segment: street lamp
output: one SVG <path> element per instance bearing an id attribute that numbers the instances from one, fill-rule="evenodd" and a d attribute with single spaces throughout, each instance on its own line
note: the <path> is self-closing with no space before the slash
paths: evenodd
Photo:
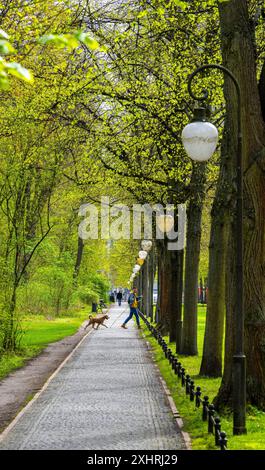
<path id="1" fill-rule="evenodd" d="M 237 95 L 237 159 L 236 163 L 237 173 L 236 222 L 235 228 L 236 252 L 236 296 L 235 329 L 236 332 L 235 339 L 233 362 L 233 433 L 238 435 L 246 433 L 246 358 L 244 354 L 244 317 L 243 294 L 243 190 L 242 125 L 241 92 L 239 84 L 237 80 L 230 70 L 218 64 L 207 64 L 196 69 L 190 76 L 188 80 L 188 90 L 191 97 L 195 100 L 201 102 L 207 99 L 209 95 L 207 90 L 203 90 L 203 95 L 199 97 L 193 93 L 191 87 L 192 81 L 197 74 L 207 69 L 215 69 L 220 70 L 232 80 L 235 86 Z M 190 158 L 197 161 L 205 161 L 209 159 L 213 153 L 216 147 L 218 135 L 217 129 L 207 121 L 205 108 L 196 109 L 194 120 L 184 128 L 182 134 L 183 144 Z"/>
<path id="2" fill-rule="evenodd" d="M 145 251 L 149 252 L 151 250 L 152 246 L 152 241 L 150 240 L 142 240 L 141 245 L 142 249 Z"/>
<path id="3" fill-rule="evenodd" d="M 133 273 L 138 273 L 140 271 L 141 267 L 140 266 L 136 264 L 133 269 Z"/>
<path id="4" fill-rule="evenodd" d="M 148 254 L 148 252 L 144 250 L 140 250 L 138 254 L 139 258 L 143 260 L 145 260 Z"/>
<path id="5" fill-rule="evenodd" d="M 207 161 L 212 155 L 215 151 L 218 139 L 218 132 L 215 126 L 209 122 L 206 117 L 206 109 L 202 107 L 194 109 L 194 116 L 192 122 L 185 126 L 182 132 L 182 141 L 185 149 L 188 155 L 192 160 L 202 162 Z"/>

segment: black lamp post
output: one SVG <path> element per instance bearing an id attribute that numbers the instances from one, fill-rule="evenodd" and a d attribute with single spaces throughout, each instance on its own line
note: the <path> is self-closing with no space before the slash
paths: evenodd
<path id="1" fill-rule="evenodd" d="M 237 149 L 237 186 L 236 209 L 236 223 L 234 236 L 236 240 L 236 300 L 235 323 L 235 340 L 233 360 L 233 433 L 238 435 L 246 432 L 246 358 L 244 354 L 244 318 L 243 295 L 243 176 L 242 153 L 241 101 L 241 93 L 239 84 L 237 80 L 230 70 L 218 64 L 207 64 L 196 69 L 190 76 L 188 80 L 188 90 L 191 97 L 197 101 L 202 102 L 208 98 L 208 94 L 207 90 L 203 90 L 203 95 L 199 97 L 193 93 L 191 87 L 192 81 L 197 74 L 207 69 L 216 69 L 220 70 L 231 78 L 235 86 L 237 94 L 237 134 L 238 138 Z M 216 128 L 206 120 L 206 108 L 202 107 L 195 110 L 194 120 L 184 128 L 182 134 L 183 145 L 191 159 L 198 161 L 205 161 L 209 159 L 215 150 L 217 144 L 218 132 Z"/>

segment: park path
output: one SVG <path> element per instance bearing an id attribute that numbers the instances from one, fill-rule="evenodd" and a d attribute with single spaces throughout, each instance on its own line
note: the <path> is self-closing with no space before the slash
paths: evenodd
<path id="1" fill-rule="evenodd" d="M 8 432 L 3 434 L 0 444 L 0 449 L 58 449 L 83 450 L 118 449 L 138 450 L 149 449 L 166 450 L 185 449 L 185 443 L 168 404 L 167 399 L 156 369 L 145 342 L 140 336 L 132 321 L 129 322 L 127 331 L 119 327 L 129 311 L 124 302 L 121 307 L 113 307 L 110 312 L 110 319 L 106 322 L 108 328 L 101 327 L 87 336 L 66 363 L 52 379 L 46 388 L 26 410 Z"/>

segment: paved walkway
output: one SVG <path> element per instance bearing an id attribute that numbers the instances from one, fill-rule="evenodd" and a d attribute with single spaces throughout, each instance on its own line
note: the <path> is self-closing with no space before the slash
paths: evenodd
<path id="1" fill-rule="evenodd" d="M 167 402 L 164 391 L 145 343 L 140 337 L 131 320 L 128 325 L 128 330 L 121 329 L 120 325 L 127 313 L 127 306 L 124 302 L 121 307 L 111 309 L 110 318 L 106 323 L 109 329 L 102 327 L 90 334 L 51 381 L 47 387 L 18 420 L 14 427 L 5 435 L 0 444 L 0 449 L 80 449 L 85 450 L 118 449 L 138 450 L 149 449 L 165 450 L 184 449 L 185 445 Z"/>

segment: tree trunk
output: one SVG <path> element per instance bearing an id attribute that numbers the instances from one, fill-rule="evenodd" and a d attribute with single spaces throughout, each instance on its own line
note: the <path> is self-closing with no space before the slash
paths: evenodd
<path id="1" fill-rule="evenodd" d="M 265 130 L 257 81 L 252 25 L 247 12 L 247 0 L 233 0 L 219 4 L 223 62 L 238 78 L 242 93 L 243 128 L 244 146 L 243 156 L 244 164 L 244 300 L 245 322 L 245 351 L 247 359 L 247 397 L 249 402 L 265 409 L 265 353 L 264 344 L 265 322 L 265 278 L 264 273 L 265 245 L 264 241 L 265 223 Z M 216 401 L 217 406 L 231 403 L 232 379 L 232 358 L 234 351 L 234 339 L 236 332 L 234 321 L 236 283 L 235 274 L 235 222 L 233 217 L 232 224 L 232 234 L 229 245 L 229 255 L 227 259 L 227 306 L 226 349 L 224 374 L 221 386 Z M 227 121 L 229 130 L 230 146 L 230 157 L 235 163 L 236 139 L 237 135 L 236 118 L 236 98 L 234 88 L 229 78 L 225 78 L 225 95 L 227 106 Z"/>
<path id="2" fill-rule="evenodd" d="M 168 293 L 169 297 L 168 302 L 169 329 L 169 338 L 170 342 L 177 342 L 177 325 L 178 327 L 178 342 L 179 340 L 179 327 L 181 326 L 181 322 L 182 306 L 183 275 L 183 251 L 179 250 L 169 250 L 167 255 L 169 260 L 168 265 L 169 265 L 168 278 Z"/>
<path id="3" fill-rule="evenodd" d="M 149 263 L 148 256 L 141 270 L 142 271 L 143 281 L 143 294 L 142 305 L 143 313 L 147 316 L 148 316 L 150 311 L 149 302 L 149 287 L 150 289 L 149 282 Z"/>
<path id="4" fill-rule="evenodd" d="M 17 344 L 17 326 L 15 320 L 16 299 L 17 289 L 17 283 L 18 282 L 14 281 L 11 298 L 9 304 L 8 316 L 5 320 L 4 336 L 3 341 L 3 350 L 8 351 L 15 351 Z"/>
<path id="5" fill-rule="evenodd" d="M 155 266 L 154 251 L 153 248 L 149 254 L 149 289 L 148 293 L 149 299 L 149 310 L 148 314 L 152 322 L 153 318 L 153 292 L 154 278 Z"/>
<path id="6" fill-rule="evenodd" d="M 160 302 L 161 294 L 161 260 L 159 250 L 158 252 L 158 248 L 156 251 L 157 267 L 157 300 L 155 312 L 155 321 L 158 325 L 160 321 L 160 312 L 161 300 Z"/>
<path id="7" fill-rule="evenodd" d="M 159 279 L 158 284 L 158 291 L 157 310 L 159 313 L 158 327 L 163 335 L 169 334 L 169 338 L 171 342 L 177 342 L 177 323 L 179 320 L 181 325 L 182 291 L 183 265 L 183 251 L 168 250 L 168 240 L 157 240 L 158 260 L 158 275 Z M 181 327 L 179 330 L 181 336 Z M 179 332 L 178 334 L 178 342 L 179 340 Z"/>
<path id="8" fill-rule="evenodd" d="M 83 251 L 84 247 L 84 242 L 82 238 L 78 237 L 78 242 L 76 259 L 73 276 L 74 285 L 77 285 L 77 281 L 81 264 L 82 260 Z"/>
<path id="9" fill-rule="evenodd" d="M 207 310 L 202 361 L 200 371 L 200 375 L 204 376 L 217 377 L 222 376 L 222 360 L 223 344 L 225 309 L 225 285 L 226 263 L 226 256 L 229 232 L 229 208 L 231 196 L 231 169 L 227 165 L 227 129 L 225 128 L 222 142 L 221 153 L 221 165 L 215 197 L 211 213 L 211 229 L 209 249 L 208 295 L 207 302 Z"/>
<path id="10" fill-rule="evenodd" d="M 197 320 L 198 290 L 199 263 L 200 255 L 201 227 L 202 212 L 204 196 L 205 172 L 205 164 L 199 166 L 195 166 L 193 172 L 191 183 L 193 190 L 193 196 L 190 201 L 187 213 L 187 241 L 185 263 L 185 277 L 184 300 L 184 312 L 182 338 L 182 346 L 181 350 L 182 354 L 191 355 L 198 355 L 197 342 Z"/>
<path id="11" fill-rule="evenodd" d="M 158 327 L 159 327 L 161 334 L 165 335 L 169 333 L 170 322 L 169 319 L 169 284 L 168 280 L 169 266 L 169 260 L 166 240 L 157 240 L 157 244 L 159 263 L 159 314 L 160 314 Z"/>
<path id="12" fill-rule="evenodd" d="M 177 254 L 176 258 L 176 266 L 174 278 L 175 280 L 175 287 L 173 286 L 174 291 L 176 291 L 176 296 L 175 300 L 176 304 L 175 309 L 175 329 L 176 333 L 175 337 L 176 349 L 176 353 L 180 353 L 182 344 L 182 307 L 183 285 L 183 278 L 184 250 L 180 250 L 175 254 Z"/>
<path id="13" fill-rule="evenodd" d="M 226 221 L 218 222 L 218 216 L 212 218 L 211 234 L 209 252 L 209 260 L 208 295 L 206 321 L 204 340 L 202 361 L 200 371 L 200 375 L 212 377 L 218 377 L 222 375 L 222 358 L 225 311 L 225 256 L 228 238 L 228 229 Z"/>

